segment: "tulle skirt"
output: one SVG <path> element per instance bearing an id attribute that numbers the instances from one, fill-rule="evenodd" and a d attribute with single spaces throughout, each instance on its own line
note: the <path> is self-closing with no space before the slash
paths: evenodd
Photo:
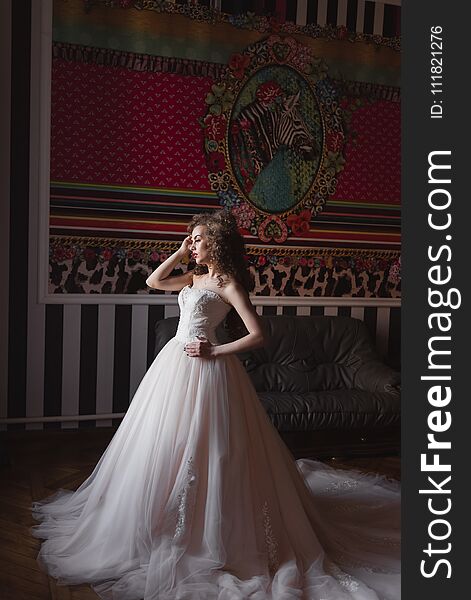
<path id="1" fill-rule="evenodd" d="M 396 600 L 400 598 L 400 485 L 384 477 L 334 469 L 314 460 L 294 460 L 270 421 L 240 360 L 234 355 L 208 359 L 187 356 L 180 341 L 172 337 L 157 356 L 144 377 L 121 424 L 91 474 L 75 492 L 63 489 L 32 505 L 33 516 L 40 523 L 31 528 L 33 536 L 44 539 L 37 558 L 41 568 L 65 585 L 89 583 L 103 600 L 238 600 L 247 598 L 253 600 Z"/>

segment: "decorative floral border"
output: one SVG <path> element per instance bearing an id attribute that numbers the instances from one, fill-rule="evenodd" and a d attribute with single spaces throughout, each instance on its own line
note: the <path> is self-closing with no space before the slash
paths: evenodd
<path id="1" fill-rule="evenodd" d="M 207 160 L 211 189 L 218 194 L 221 205 L 231 209 L 237 220 L 239 226 L 265 242 L 283 243 L 291 235 L 299 236 L 308 231 L 311 218 L 321 210 L 328 196 L 334 193 L 337 182 L 337 174 L 343 170 L 345 162 L 343 151 L 345 140 L 343 112 L 339 105 L 338 93 L 334 83 L 328 76 L 328 66 L 322 59 L 314 56 L 310 48 L 298 42 L 294 38 L 273 35 L 248 46 L 244 52 L 233 55 L 222 79 L 213 85 L 206 99 L 208 110 L 201 123 L 204 129 Z M 294 70 L 305 80 L 315 97 L 321 116 L 323 129 L 319 167 L 310 187 L 302 200 L 281 214 L 270 214 L 253 205 L 245 196 L 233 172 L 229 152 L 229 141 L 231 117 L 239 93 L 250 79 L 264 66 L 287 66 Z M 276 103 L 276 82 L 267 82 L 258 88 L 256 96 L 262 96 L 260 101 L 265 104 Z"/>
<path id="2" fill-rule="evenodd" d="M 180 14 L 197 21 L 213 24 L 222 23 L 228 23 L 239 29 L 245 29 L 262 33 L 302 34 L 314 38 L 323 38 L 348 41 L 353 43 L 360 42 L 388 47 L 396 51 L 401 51 L 400 37 L 386 37 L 379 35 L 369 34 L 349 31 L 345 26 L 321 25 L 314 23 L 307 24 L 302 26 L 290 21 L 280 22 L 274 15 L 257 15 L 252 12 L 235 15 L 224 13 L 214 8 L 194 3 L 179 4 L 168 0 L 83 0 L 85 11 L 90 12 L 95 5 L 99 5 L 114 8 L 145 10 L 151 10 L 158 13 Z"/>
<path id="3" fill-rule="evenodd" d="M 297 289 L 307 296 L 400 297 L 401 275 L 401 258 L 398 251 L 337 248 L 339 249 L 321 248 L 316 250 L 299 248 L 266 248 L 248 247 L 245 259 L 256 280 L 255 295 L 268 295 L 266 290 L 274 290 L 276 295 L 298 296 Z M 125 293 L 143 294 L 152 293 L 144 283 L 148 275 L 179 247 L 179 242 L 164 242 L 110 239 L 55 237 L 51 239 L 49 252 L 50 272 L 50 293 L 120 294 Z M 323 293 L 317 292 L 313 285 L 318 281 L 329 282 L 328 294 L 318 286 Z M 340 293 L 340 286 L 352 288 L 354 283 L 361 292 L 352 295 L 348 292 Z M 183 261 L 178 269 L 181 273 L 188 268 L 189 260 Z M 268 284 L 276 280 L 280 285 Z M 372 281 L 375 291 L 370 290 Z"/>

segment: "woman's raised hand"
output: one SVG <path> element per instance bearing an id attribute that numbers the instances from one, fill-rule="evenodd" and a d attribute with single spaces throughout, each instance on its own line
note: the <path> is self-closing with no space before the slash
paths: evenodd
<path id="1" fill-rule="evenodd" d="M 178 251 L 182 256 L 185 256 L 190 252 L 190 248 L 193 241 L 191 235 L 188 235 L 183 241 Z"/>

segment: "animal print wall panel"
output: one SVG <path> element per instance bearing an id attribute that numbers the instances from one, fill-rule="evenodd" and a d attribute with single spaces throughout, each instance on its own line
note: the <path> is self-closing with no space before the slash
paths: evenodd
<path id="1" fill-rule="evenodd" d="M 343 296 L 363 298 L 386 297 L 399 298 L 401 289 L 401 258 L 393 251 L 372 252 L 368 250 L 357 250 L 353 253 L 339 249 L 310 250 L 280 249 L 265 249 L 250 251 L 244 259 L 254 275 L 255 287 L 253 293 L 262 296 L 296 296 L 339 297 Z M 155 290 L 148 291 L 145 281 L 149 274 L 175 250 L 179 244 L 164 243 L 160 246 L 150 242 L 129 241 L 125 242 L 103 238 L 89 239 L 84 246 L 83 238 L 56 238 L 51 239 L 50 256 L 50 293 L 127 294 L 157 294 Z M 181 274 L 190 267 L 187 261 L 183 261 L 173 271 L 173 275 Z"/>

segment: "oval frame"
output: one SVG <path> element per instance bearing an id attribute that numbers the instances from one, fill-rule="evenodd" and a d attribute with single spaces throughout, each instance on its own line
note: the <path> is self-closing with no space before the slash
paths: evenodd
<path id="1" fill-rule="evenodd" d="M 345 139 L 343 114 L 339 102 L 337 87 L 328 75 L 328 67 L 322 59 L 313 55 L 311 48 L 288 36 L 272 35 L 249 46 L 242 52 L 232 56 L 221 80 L 212 86 L 206 98 L 207 113 L 201 121 L 205 136 L 204 146 L 207 160 L 211 190 L 217 194 L 222 205 L 237 213 L 239 226 L 263 240 L 274 239 L 280 244 L 291 234 L 300 235 L 309 228 L 309 223 L 323 208 L 329 196 L 334 193 L 337 183 L 336 174 L 342 170 L 345 162 L 343 155 Z M 320 139 L 318 146 L 319 154 L 316 169 L 303 197 L 285 209 L 272 211 L 263 208 L 248 196 L 234 171 L 229 136 L 234 111 L 240 96 L 256 75 L 265 68 L 283 66 L 292 69 L 311 93 L 316 104 L 319 117 Z"/>
<path id="2" fill-rule="evenodd" d="M 280 217 L 291 213 L 304 204 L 305 198 L 310 195 L 314 186 L 317 175 L 322 165 L 325 134 L 325 125 L 323 117 L 317 97 L 310 81 L 297 69 L 290 65 L 284 64 L 278 64 L 274 65 L 263 65 L 254 71 L 241 87 L 236 97 L 227 122 L 225 152 L 227 165 L 230 170 L 234 187 L 240 195 L 256 209 L 265 215 L 276 215 Z M 240 177 L 236 172 L 234 165 L 234 159 L 231 138 L 232 133 L 231 131 L 234 124 L 234 111 L 239 107 L 237 106 L 242 94 L 246 92 L 246 89 L 261 72 L 269 69 L 287 69 L 293 71 L 298 79 L 303 81 L 313 100 L 319 120 L 320 140 L 318 141 L 314 132 L 311 132 L 317 143 L 317 153 L 316 162 L 307 187 L 300 198 L 297 199 L 287 207 L 279 209 L 273 209 L 265 208 L 255 201 L 241 183 Z M 270 167 L 271 162 L 264 166 L 264 170 Z M 248 105 L 245 105 L 242 110 L 246 109 Z M 261 88 L 259 83 L 257 89 Z M 282 89 L 283 93 L 287 91 Z"/>

